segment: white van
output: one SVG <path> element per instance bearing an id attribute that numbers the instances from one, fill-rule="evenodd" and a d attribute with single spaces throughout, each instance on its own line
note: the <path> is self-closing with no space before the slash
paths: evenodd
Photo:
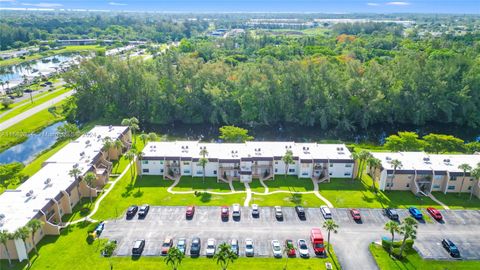
<path id="1" fill-rule="evenodd" d="M 331 219 L 332 217 L 331 211 L 327 206 L 323 205 L 319 207 L 321 208 L 320 209 L 324 218 L 327 219 Z"/>

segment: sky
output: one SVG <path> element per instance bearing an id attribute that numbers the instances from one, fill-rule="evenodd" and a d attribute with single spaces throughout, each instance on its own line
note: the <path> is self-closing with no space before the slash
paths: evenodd
<path id="1" fill-rule="evenodd" d="M 101 10 L 136 11 L 179 12 L 290 12 L 333 13 L 457 13 L 480 14 L 480 0 L 404 0 L 400 1 L 378 0 L 0 0 L 0 9 L 78 9 Z"/>

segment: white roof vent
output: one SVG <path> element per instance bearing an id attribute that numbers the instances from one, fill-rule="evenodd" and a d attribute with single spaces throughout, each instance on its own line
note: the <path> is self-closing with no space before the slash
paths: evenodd
<path id="1" fill-rule="evenodd" d="M 445 164 L 450 164 L 450 159 L 445 159 L 443 160 Z"/>
<path id="2" fill-rule="evenodd" d="M 51 182 L 52 181 L 51 178 L 47 178 L 44 182 L 45 185 L 49 185 Z"/>
<path id="3" fill-rule="evenodd" d="M 424 163 L 430 164 L 430 158 L 426 157 L 423 158 Z"/>
<path id="4" fill-rule="evenodd" d="M 388 161 L 391 161 L 392 159 L 392 158 L 388 156 L 387 155 L 385 159 Z"/>

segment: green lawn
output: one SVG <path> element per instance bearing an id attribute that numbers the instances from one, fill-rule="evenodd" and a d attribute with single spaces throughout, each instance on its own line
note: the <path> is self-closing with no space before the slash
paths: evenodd
<path id="1" fill-rule="evenodd" d="M 381 245 L 371 243 L 369 248 L 371 253 L 375 260 L 378 266 L 382 270 L 393 270 L 400 269 L 404 270 L 411 269 L 448 270 L 459 269 L 465 270 L 470 269 L 480 269 L 480 261 L 445 261 L 425 260 L 420 257 L 415 250 L 411 249 L 406 252 L 406 257 L 401 260 L 391 258 Z"/>
<path id="2" fill-rule="evenodd" d="M 285 177 L 285 176 L 276 175 L 274 180 L 268 180 L 263 182 L 268 186 L 270 192 L 277 190 L 284 190 L 294 192 L 298 192 L 313 191 L 313 184 L 311 178 L 299 178 L 296 176 L 289 176 Z"/>
<path id="3" fill-rule="evenodd" d="M 224 182 L 217 182 L 217 177 L 206 177 L 203 180 L 202 177 L 193 177 L 183 176 L 179 182 L 173 189 L 173 191 L 202 191 L 225 192 L 231 192 L 230 188 L 228 184 Z M 173 181 L 165 179 L 172 185 Z"/>
<path id="4" fill-rule="evenodd" d="M 480 199 L 477 197 L 473 196 L 472 200 L 470 200 L 470 194 L 468 193 L 462 193 L 461 192 L 460 197 L 458 193 L 449 193 L 445 194 L 442 192 L 433 192 L 432 194 L 439 200 L 444 203 L 448 205 L 451 209 L 480 209 Z"/>
<path id="5" fill-rule="evenodd" d="M 113 269 L 117 270 L 128 269 L 152 269 L 159 270 L 172 268 L 166 266 L 163 257 L 148 257 L 144 256 L 139 259 L 134 260 L 130 257 L 119 257 L 105 258 L 100 256 L 100 252 L 102 244 L 105 240 L 97 240 L 90 244 L 86 241 L 88 224 L 82 223 L 70 226 L 61 231 L 61 236 L 45 236 L 38 245 L 40 256 L 31 255 L 32 263 L 31 269 L 48 269 L 57 270 L 72 269 L 79 270 L 102 269 Z M 243 269 L 261 270 L 265 269 L 282 270 L 285 263 L 285 259 L 264 258 L 246 258 L 242 257 L 229 266 L 228 270 Z M 325 262 L 330 262 L 334 265 L 335 269 L 339 269 L 339 264 L 334 252 L 330 257 L 324 259 L 317 258 L 303 259 L 297 258 L 288 260 L 289 269 L 300 269 L 305 270 L 312 269 L 324 269 Z M 191 269 L 202 270 L 221 269 L 214 260 L 203 257 L 193 259 L 188 257 L 182 262 L 180 269 Z M 9 269 L 15 270 L 26 269 L 26 262 L 21 263 L 14 261 L 13 267 L 9 268 L 7 260 L 0 260 L 0 269 Z"/>
<path id="6" fill-rule="evenodd" d="M 263 187 L 258 179 L 253 179 L 251 183 L 249 183 L 250 188 L 252 192 L 264 193 L 265 192 L 265 188 Z"/>
<path id="7" fill-rule="evenodd" d="M 94 206 L 96 198 L 94 197 L 92 198 L 92 202 L 91 202 L 89 197 L 85 197 L 87 198 L 82 198 L 78 204 L 72 209 L 72 213 L 70 214 L 66 214 L 62 216 L 62 221 L 65 222 L 70 222 L 78 220 L 85 217 L 90 213 Z"/>

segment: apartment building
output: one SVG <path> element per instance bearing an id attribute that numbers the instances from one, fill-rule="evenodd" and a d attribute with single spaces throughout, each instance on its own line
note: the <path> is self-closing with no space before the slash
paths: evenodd
<path id="1" fill-rule="evenodd" d="M 82 197 L 97 196 L 97 191 L 107 183 L 111 167 L 110 160 L 118 158 L 121 153 L 130 147 L 131 135 L 129 128 L 122 126 L 96 126 L 88 133 L 71 142 L 47 160 L 39 171 L 14 190 L 6 190 L 0 197 L 0 230 L 5 230 L 11 233 L 24 226 L 32 219 L 37 219 L 43 221 L 43 227 L 35 233 L 35 241 L 39 242 L 45 235 L 59 235 L 62 224 L 62 216 L 71 213 L 74 206 L 79 202 Z M 27 258 L 28 252 L 34 247 L 30 237 L 26 242 L 27 250 L 21 239 L 10 240 L 7 244 L 10 257 L 21 261 Z M 114 140 L 118 139 L 123 142 L 123 149 L 104 149 L 104 140 L 108 137 Z M 97 177 L 95 184 L 91 189 L 81 178 L 89 172 L 93 172 Z M 0 246 L 0 259 L 7 259 L 6 253 L 3 246 Z M 70 175 L 70 171 L 76 167 L 79 172 L 76 178 Z"/>
<path id="2" fill-rule="evenodd" d="M 367 168 L 367 171 L 379 181 L 380 190 L 410 190 L 416 194 L 420 192 L 426 194 L 436 191 L 445 193 L 452 192 L 472 192 L 478 197 L 480 197 L 480 187 L 478 182 L 467 172 L 464 179 L 463 174 L 463 170 L 458 167 L 462 164 L 467 164 L 474 168 L 480 163 L 480 155 L 476 154 L 472 155 L 442 154 L 430 154 L 422 152 L 411 152 L 379 153 L 371 152 L 373 156 L 381 161 L 381 167 L 374 172 L 372 168 Z M 397 160 L 402 164 L 396 168 L 392 165 L 392 160 Z"/>
<path id="3" fill-rule="evenodd" d="M 338 178 L 354 178 L 354 162 L 350 152 L 344 144 L 327 144 L 284 142 L 257 142 L 235 143 L 201 143 L 197 141 L 177 141 L 175 142 L 149 142 L 143 150 L 142 159 L 139 165 L 139 172 L 144 175 L 160 175 L 167 179 L 175 179 L 181 176 L 190 176 L 199 177 L 203 176 L 203 168 L 199 160 L 204 156 L 200 153 L 205 151 L 205 157 L 208 161 L 205 166 L 205 177 L 216 177 L 220 181 L 238 180 L 242 182 L 250 182 L 254 179 L 274 179 L 276 175 L 293 175 L 302 178 L 313 178 L 327 182 L 331 177 Z M 288 150 L 292 152 L 293 163 L 286 165 L 282 158 Z"/>

